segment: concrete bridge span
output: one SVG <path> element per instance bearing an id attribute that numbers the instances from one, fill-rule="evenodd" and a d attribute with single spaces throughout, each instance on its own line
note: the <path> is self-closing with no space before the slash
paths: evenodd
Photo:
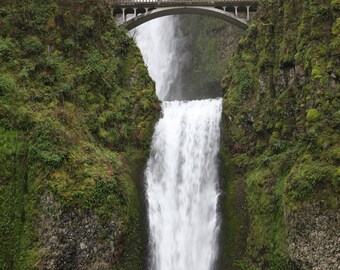
<path id="1" fill-rule="evenodd" d="M 117 23 L 129 30 L 130 30 L 148 21 L 164 16 L 182 14 L 198 14 L 210 16 L 223 20 L 244 29 L 246 29 L 252 14 L 256 12 L 257 4 L 257 0 L 219 0 L 215 1 L 191 0 L 192 1 L 184 0 L 113 0 L 113 8 L 112 13 L 117 19 Z"/>

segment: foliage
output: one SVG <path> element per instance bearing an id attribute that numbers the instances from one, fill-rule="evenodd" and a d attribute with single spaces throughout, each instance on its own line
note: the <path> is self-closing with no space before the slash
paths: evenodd
<path id="1" fill-rule="evenodd" d="M 312 109 L 308 110 L 307 114 L 306 119 L 308 122 L 315 122 L 320 116 L 320 114 L 318 110 L 316 109 Z"/>
<path id="2" fill-rule="evenodd" d="M 40 259 L 37 250 L 39 243 L 38 227 L 44 226 L 39 214 L 44 208 L 42 197 L 51 195 L 64 212 L 71 211 L 92 212 L 99 216 L 104 224 L 114 215 L 122 225 L 126 239 L 116 239 L 114 245 L 120 245 L 121 257 L 114 260 L 118 268 L 124 264 L 126 269 L 130 269 L 131 264 L 139 264 L 138 257 L 132 252 L 140 252 L 140 247 L 125 253 L 132 231 L 138 231 L 141 225 L 138 214 L 140 206 L 136 203 L 136 178 L 133 173 L 137 165 L 145 161 L 153 127 L 159 112 L 159 106 L 152 82 L 143 63 L 140 52 L 124 31 L 116 26 L 105 1 L 36 1 L 6 1 L 1 5 L 0 68 L 0 146 L 1 167 L 0 174 L 0 240 L 2 247 L 0 254 L 0 269 L 31 269 Z M 138 156 L 133 164 L 127 160 L 127 155 Z M 135 256 L 129 265 L 124 260 L 130 256 Z M 134 235 L 137 244 L 141 237 Z"/>
<path id="3" fill-rule="evenodd" d="M 5 94 L 9 92 L 11 92 L 15 90 L 16 86 L 15 80 L 12 78 L 10 74 L 4 74 L 0 75 L 0 94 L 4 95 Z"/>
<path id="4" fill-rule="evenodd" d="M 27 171 L 26 158 L 27 147 L 22 133 L 17 131 L 10 131 L 0 128 L 0 235 L 1 239 L 0 260 L 1 269 L 29 269 L 36 259 L 36 253 L 31 244 L 32 235 L 29 226 L 32 221 L 32 206 L 35 204 L 31 197 L 27 195 L 27 190 L 31 188 L 29 181 L 28 183 L 29 172 Z"/>
<path id="5" fill-rule="evenodd" d="M 232 269 L 293 269 L 289 261 L 286 243 L 286 225 L 285 214 L 289 211 L 297 211 L 308 205 L 317 205 L 326 211 L 338 209 L 339 185 L 339 161 L 337 155 L 339 140 L 338 128 L 339 94 L 339 50 L 335 48 L 339 41 L 338 25 L 339 9 L 338 1 L 260 1 L 256 20 L 248 29 L 231 61 L 222 83 L 225 92 L 223 104 L 224 120 L 224 141 L 225 149 L 231 157 L 229 161 L 223 160 L 224 163 L 232 162 L 235 179 L 228 180 L 232 183 L 236 182 L 246 186 L 246 200 L 237 210 L 249 215 L 248 232 L 234 230 L 234 238 L 242 239 L 240 233 L 247 233 L 247 239 L 238 243 L 247 247 L 231 260 L 235 266 L 226 265 Z M 231 188 L 230 194 L 236 193 L 235 188 Z"/>
<path id="6" fill-rule="evenodd" d="M 310 196 L 315 194 L 315 190 L 321 192 L 325 191 L 327 194 L 327 190 L 335 190 L 340 188 L 335 182 L 332 183 L 331 179 L 335 179 L 336 168 L 334 165 L 330 165 L 326 163 L 322 163 L 319 161 L 306 161 L 300 164 L 298 162 L 292 169 L 290 173 L 287 177 L 287 180 L 285 190 L 290 201 L 294 202 L 307 199 L 316 199 Z"/>

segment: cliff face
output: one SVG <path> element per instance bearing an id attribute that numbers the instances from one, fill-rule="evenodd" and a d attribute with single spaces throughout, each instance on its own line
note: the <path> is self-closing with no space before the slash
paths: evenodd
<path id="1" fill-rule="evenodd" d="M 339 75 L 340 43 L 339 20 L 340 4 L 339 0 L 309 1 L 263 1 L 259 3 L 257 17 L 241 40 L 237 51 L 223 80 L 223 86 L 225 90 L 224 100 L 222 158 L 222 167 L 227 192 L 222 204 L 225 215 L 222 247 L 223 259 L 222 266 L 231 269 L 336 269 L 339 261 L 339 206 L 338 201 L 340 189 L 339 157 L 339 105 Z"/>
<path id="2" fill-rule="evenodd" d="M 237 41 L 243 32 L 237 27 L 215 18 L 199 15 L 180 15 L 178 18 L 178 28 L 182 39 L 180 40 L 182 47 L 181 55 L 183 64 L 179 80 L 184 99 L 196 99 L 220 97 L 222 94 L 220 84 L 220 80 L 223 75 L 225 68 L 231 59 L 232 54 L 235 50 L 237 45 Z"/>
<path id="3" fill-rule="evenodd" d="M 145 265 L 142 212 L 143 208 L 137 189 L 141 180 L 139 172 L 143 173 L 143 163 L 147 156 L 153 126 L 158 117 L 159 107 L 153 83 L 148 74 L 139 51 L 132 40 L 116 26 L 105 1 L 70 1 L 66 0 L 38 1 L 2 1 L 0 5 L 0 26 L 1 30 L 0 47 L 0 226 L 0 269 L 66 269 L 143 269 Z"/>

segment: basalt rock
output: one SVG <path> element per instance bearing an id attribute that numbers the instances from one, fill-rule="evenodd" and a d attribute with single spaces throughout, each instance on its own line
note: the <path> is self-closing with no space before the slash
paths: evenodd
<path id="1" fill-rule="evenodd" d="M 296 262 L 300 269 L 307 270 L 311 269 L 312 270 L 337 269 L 340 261 L 340 249 L 339 245 L 340 241 L 340 213 L 335 211 L 325 210 L 316 205 L 310 205 L 298 211 L 288 213 L 286 217 L 288 236 L 288 253 L 291 260 Z"/>

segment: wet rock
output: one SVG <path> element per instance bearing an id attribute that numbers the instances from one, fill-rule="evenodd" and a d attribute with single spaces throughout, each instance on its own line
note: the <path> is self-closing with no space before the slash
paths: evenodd
<path id="1" fill-rule="evenodd" d="M 291 260 L 303 270 L 336 270 L 340 269 L 340 213 L 329 210 L 326 212 L 316 205 L 311 205 L 299 211 L 288 213 L 286 217 L 287 221 L 288 237 L 288 250 Z"/>
<path id="2" fill-rule="evenodd" d="M 55 203 L 52 197 L 43 197 L 42 202 L 44 206 L 40 221 L 41 243 L 38 250 L 39 261 L 37 265 L 37 269 L 51 270 L 54 269 L 99 269 L 101 270 L 110 269 L 114 263 L 121 256 L 122 248 L 118 248 L 119 242 L 123 240 L 122 224 L 113 213 L 109 221 L 105 222 L 101 221 L 98 216 L 91 212 L 83 213 L 77 209 L 68 210 L 64 210 L 59 204 Z"/>

